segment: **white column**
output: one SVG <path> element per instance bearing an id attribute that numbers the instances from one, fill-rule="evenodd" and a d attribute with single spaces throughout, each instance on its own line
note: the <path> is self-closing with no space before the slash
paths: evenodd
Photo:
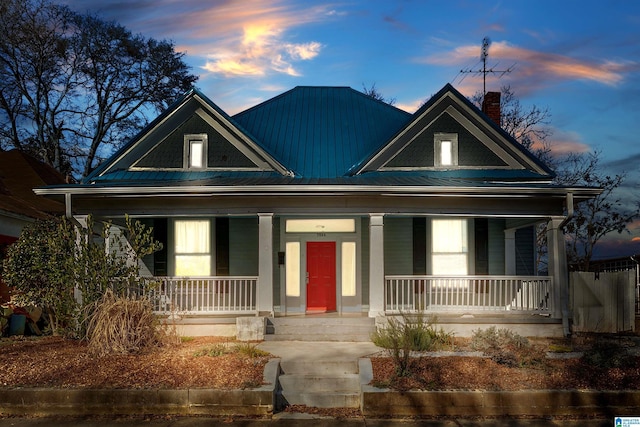
<path id="1" fill-rule="evenodd" d="M 370 236 L 370 243 L 369 282 L 369 317 L 374 317 L 384 313 L 384 228 L 384 214 L 370 214 L 370 222 L 369 226 Z"/>
<path id="2" fill-rule="evenodd" d="M 273 314 L 273 213 L 259 213 L 259 263 L 257 295 L 257 312 Z"/>
<path id="3" fill-rule="evenodd" d="M 548 265 L 549 274 L 553 279 L 553 295 L 554 301 L 553 314 L 555 318 L 564 318 L 568 313 L 568 270 L 566 256 L 566 250 L 564 234 L 560 226 L 563 222 L 563 218 L 553 218 L 548 222 L 547 229 Z"/>
<path id="4" fill-rule="evenodd" d="M 515 239 L 516 229 L 507 229 L 503 232 L 505 233 L 505 238 L 504 242 L 505 246 L 505 275 L 513 276 L 517 274 L 516 267 L 516 241 Z"/>

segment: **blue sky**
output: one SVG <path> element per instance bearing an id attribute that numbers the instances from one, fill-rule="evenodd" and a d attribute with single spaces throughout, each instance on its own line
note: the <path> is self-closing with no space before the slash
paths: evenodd
<path id="1" fill-rule="evenodd" d="M 491 38 L 487 66 L 501 70 L 512 67 L 513 71 L 501 77 L 492 74 L 487 77 L 487 90 L 499 90 L 502 85 L 510 85 L 524 106 L 548 107 L 551 113 L 552 145 L 557 152 L 600 150 L 603 164 L 613 173 L 627 172 L 624 196 L 629 200 L 638 194 L 640 151 L 640 1 L 545 0 L 476 1 L 362 0 L 328 2 L 284 0 L 102 0 L 98 2 L 83 0 L 63 0 L 76 11 L 96 13 L 106 19 L 117 21 L 134 32 L 159 39 L 172 39 L 179 51 L 186 52 L 185 60 L 200 78 L 196 86 L 227 112 L 233 114 L 299 85 L 349 86 L 359 90 L 374 85 L 386 98 L 395 98 L 397 107 L 412 112 L 448 82 L 468 96 L 483 88 L 481 75 L 461 74 L 460 69 L 481 69 L 480 48 L 483 37 Z M 613 236 L 604 247 L 611 254 L 640 253 L 640 221 L 631 225 L 632 235 Z"/>

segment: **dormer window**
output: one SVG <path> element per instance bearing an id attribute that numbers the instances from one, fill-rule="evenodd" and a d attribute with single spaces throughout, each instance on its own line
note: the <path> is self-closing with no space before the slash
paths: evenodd
<path id="1" fill-rule="evenodd" d="M 434 167 L 445 167 L 456 166 L 458 163 L 458 134 L 435 133 L 434 136 Z"/>
<path id="2" fill-rule="evenodd" d="M 207 166 L 206 162 L 207 156 L 207 145 L 208 139 L 207 134 L 186 134 L 184 137 L 184 159 L 183 163 L 185 169 L 205 169 Z"/>

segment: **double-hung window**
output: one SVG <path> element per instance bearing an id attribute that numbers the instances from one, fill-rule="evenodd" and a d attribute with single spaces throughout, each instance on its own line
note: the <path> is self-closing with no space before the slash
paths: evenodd
<path id="1" fill-rule="evenodd" d="M 434 219 L 432 222 L 432 275 L 468 275 L 468 258 L 469 254 L 468 243 L 468 223 L 466 219 Z"/>
<path id="2" fill-rule="evenodd" d="M 175 240 L 175 276 L 210 276 L 211 272 L 210 220 L 177 220 L 174 222 Z"/>

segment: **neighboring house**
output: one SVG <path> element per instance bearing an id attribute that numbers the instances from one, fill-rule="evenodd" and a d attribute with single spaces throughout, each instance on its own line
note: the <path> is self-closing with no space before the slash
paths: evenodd
<path id="1" fill-rule="evenodd" d="M 197 90 L 190 91 L 79 184 L 49 187 L 36 190 L 37 194 L 63 198 L 68 212 L 119 222 L 126 213 L 153 226 L 156 238 L 164 243 L 164 249 L 145 260 L 150 273 L 161 278 L 158 311 L 171 307 L 183 313 L 279 316 L 323 312 L 375 316 L 417 310 L 460 318 L 483 314 L 505 319 L 512 316 L 561 329 L 567 291 L 567 267 L 561 225 L 576 203 L 599 194 L 597 189 L 553 186 L 553 172 L 540 162 L 448 83 L 413 115 L 346 87 L 298 87 L 231 117 Z M 549 276 L 537 275 L 535 225 L 548 224 Z"/>
<path id="2" fill-rule="evenodd" d="M 65 207 L 62 203 L 34 194 L 33 188 L 48 185 L 65 184 L 65 178 L 53 168 L 28 155 L 17 150 L 12 150 L 5 152 L 0 152 L 0 275 L 1 273 L 1 261 L 8 246 L 17 240 L 23 227 L 37 219 L 47 218 L 51 215 L 64 215 Z M 7 289 L 0 278 L 0 303 L 7 301 L 9 297 Z"/>

